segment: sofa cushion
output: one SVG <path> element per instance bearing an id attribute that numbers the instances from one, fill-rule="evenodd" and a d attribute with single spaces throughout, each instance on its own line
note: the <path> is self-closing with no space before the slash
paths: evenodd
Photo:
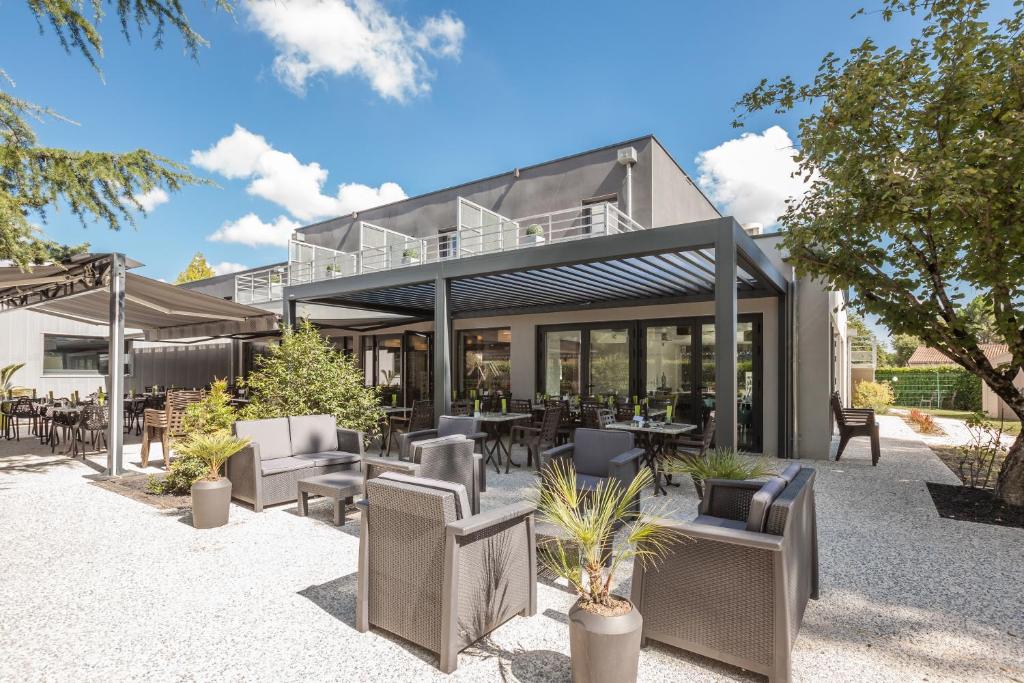
<path id="1" fill-rule="evenodd" d="M 309 415 L 305 416 L 292 416 L 288 418 L 290 426 L 291 442 L 291 455 L 317 453 L 328 451 L 336 451 L 338 447 L 336 422 L 334 417 L 330 415 Z"/>
<path id="2" fill-rule="evenodd" d="M 298 470 L 308 469 L 312 472 L 314 466 L 312 462 L 294 457 L 285 457 L 261 461 L 261 475 L 265 476 Z"/>
<path id="3" fill-rule="evenodd" d="M 768 518 L 768 513 L 772 503 L 786 487 L 787 482 L 779 477 L 771 477 L 754 495 L 751 500 L 750 507 L 745 527 L 747 531 L 763 532 Z"/>
<path id="4" fill-rule="evenodd" d="M 609 470 L 609 461 L 616 456 L 631 450 L 634 446 L 634 438 L 630 432 L 601 429 L 581 428 L 576 430 L 574 438 L 573 461 L 577 473 L 600 477 L 607 477 Z"/>
<path id="5" fill-rule="evenodd" d="M 322 467 L 358 463 L 361 459 L 358 455 L 341 451 L 329 451 L 316 453 L 294 455 L 292 458 L 310 462 L 315 466 Z"/>
<path id="6" fill-rule="evenodd" d="M 241 420 L 234 423 L 234 431 L 237 436 L 249 438 L 251 442 L 258 445 L 261 460 L 271 460 L 291 456 L 291 447 L 289 435 L 289 426 L 287 418 L 273 418 L 275 419 L 251 420 Z"/>
<path id="7" fill-rule="evenodd" d="M 743 520 L 736 520 L 708 515 L 699 515 L 694 519 L 694 523 L 710 526 L 742 530 L 746 528 L 746 522 Z"/>

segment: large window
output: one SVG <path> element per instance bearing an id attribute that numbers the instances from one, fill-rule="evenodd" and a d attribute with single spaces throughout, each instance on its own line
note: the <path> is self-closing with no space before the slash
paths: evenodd
<path id="1" fill-rule="evenodd" d="M 580 391 L 580 375 L 582 336 L 580 329 L 542 332 L 542 345 L 544 376 L 542 387 L 543 393 L 554 396 L 567 395 L 578 395 Z"/>
<path id="2" fill-rule="evenodd" d="M 68 336 L 44 334 L 44 373 L 77 373 L 102 375 L 108 373 L 108 361 L 109 343 L 106 338 L 100 337 Z"/>
<path id="3" fill-rule="evenodd" d="M 465 330 L 460 332 L 461 375 L 459 389 L 467 396 L 472 390 L 479 396 L 499 393 L 506 396 L 511 395 L 511 367 L 510 363 L 511 335 L 509 327 L 495 329 Z"/>
<path id="4" fill-rule="evenodd" d="M 614 328 L 612 329 L 589 329 L 589 376 L 588 393 L 592 395 L 613 395 L 625 396 L 630 394 L 630 328 Z"/>

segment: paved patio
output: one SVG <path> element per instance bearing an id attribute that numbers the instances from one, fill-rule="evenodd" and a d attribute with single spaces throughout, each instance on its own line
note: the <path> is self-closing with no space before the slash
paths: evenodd
<path id="1" fill-rule="evenodd" d="M 0 680 L 96 681 L 127 680 L 447 680 L 428 653 L 380 632 L 360 634 L 354 628 L 358 518 L 342 528 L 332 527 L 327 503 L 314 503 L 311 518 L 299 518 L 290 504 L 258 514 L 234 505 L 229 526 L 199 533 L 181 513 L 164 512 L 92 485 L 98 471 L 25 440 L 0 445 Z M 956 479 L 899 418 L 883 418 L 883 459 L 872 469 L 865 444 L 853 443 L 841 463 L 807 461 L 817 468 L 822 588 L 821 600 L 810 604 L 793 654 L 796 681 L 1024 681 L 1024 530 L 945 520 L 937 516 L 923 482 L 956 483 Z M 512 620 L 481 645 L 464 652 L 452 680 L 541 682 L 569 680 L 567 613 L 574 597 L 557 586 L 540 584 L 538 615 Z M 656 644 L 641 654 L 640 680 L 758 680 L 758 676 Z M 484 509 L 520 498 L 533 479 L 526 471 L 496 476 L 491 469 Z M 691 486 L 672 489 L 669 500 L 679 516 L 691 516 L 697 503 Z M 130 445 L 127 460 L 137 461 L 138 445 Z M 627 576 L 618 589 L 628 593 Z"/>

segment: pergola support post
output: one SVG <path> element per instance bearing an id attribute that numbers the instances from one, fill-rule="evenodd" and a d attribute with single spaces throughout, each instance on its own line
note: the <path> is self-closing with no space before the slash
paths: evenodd
<path id="1" fill-rule="evenodd" d="M 109 431 L 107 441 L 107 474 L 117 476 L 123 473 L 124 370 L 124 348 L 126 263 L 124 254 L 114 252 L 111 256 L 109 313 L 108 394 L 109 412 Z"/>
<path id="2" fill-rule="evenodd" d="M 283 298 L 282 322 L 285 327 L 295 327 L 297 314 L 297 301 L 293 298 Z"/>
<path id="3" fill-rule="evenodd" d="M 434 405 L 435 419 L 450 412 L 452 396 L 452 374 L 451 370 L 452 356 L 451 348 L 452 330 L 452 321 L 450 313 L 451 281 L 439 275 L 435 280 L 434 335 L 433 343 L 434 363 L 433 373 L 434 379 Z"/>
<path id="4" fill-rule="evenodd" d="M 715 441 L 717 447 L 735 449 L 737 444 L 737 384 L 736 365 L 737 343 L 737 255 L 735 235 L 730 226 L 726 226 L 716 235 L 715 252 L 715 397 L 716 424 Z"/>

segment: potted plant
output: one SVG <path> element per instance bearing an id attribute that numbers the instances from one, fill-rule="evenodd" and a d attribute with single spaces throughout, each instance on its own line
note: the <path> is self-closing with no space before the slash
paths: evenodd
<path id="1" fill-rule="evenodd" d="M 777 473 L 767 459 L 747 455 L 732 449 L 716 448 L 703 455 L 687 456 L 669 463 L 666 470 L 667 474 L 676 474 L 689 475 L 693 481 L 699 498 L 703 498 L 703 481 L 710 479 L 745 480 L 763 478 Z"/>
<path id="2" fill-rule="evenodd" d="M 198 529 L 214 528 L 225 525 L 228 520 L 232 486 L 231 481 L 221 476 L 220 468 L 230 457 L 249 444 L 249 440 L 237 437 L 224 430 L 219 430 L 209 433 L 195 433 L 178 445 L 178 451 L 183 457 L 200 459 L 206 466 L 205 476 L 191 486 L 193 526 Z"/>
<path id="3" fill-rule="evenodd" d="M 654 516 L 635 509 L 634 503 L 643 488 L 653 483 L 649 468 L 643 468 L 626 488 L 613 479 L 604 480 L 594 491 L 584 492 L 577 489 L 575 471 L 571 463 L 555 462 L 543 469 L 538 498 L 538 513 L 542 520 L 558 529 L 558 534 L 538 549 L 538 558 L 551 573 L 568 581 L 579 597 L 569 612 L 571 662 L 573 683 L 621 683 L 636 680 L 643 621 L 639 612 L 629 599 L 611 593 L 612 580 L 618 568 L 629 559 L 644 563 L 656 563 L 664 557 L 671 542 L 682 537 L 676 530 L 660 524 Z"/>
<path id="4" fill-rule="evenodd" d="M 415 248 L 405 248 L 402 253 L 402 265 L 409 265 L 419 263 L 419 250 Z"/>
<path id="5" fill-rule="evenodd" d="M 541 244 L 545 242 L 544 233 L 543 228 L 538 224 L 532 224 L 527 227 L 524 235 L 522 241 L 523 244 Z"/>

